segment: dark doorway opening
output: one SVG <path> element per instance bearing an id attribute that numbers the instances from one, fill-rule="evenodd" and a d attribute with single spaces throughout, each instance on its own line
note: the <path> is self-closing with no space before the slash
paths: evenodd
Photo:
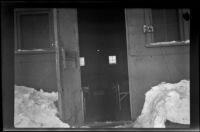
<path id="1" fill-rule="evenodd" d="M 84 93 L 85 122 L 102 121 L 110 121 L 129 120 L 131 119 L 130 110 L 129 88 L 128 81 L 127 51 L 126 42 L 125 20 L 124 9 L 78 9 L 78 18 L 79 40 L 81 68 L 81 76 L 82 86 Z"/>

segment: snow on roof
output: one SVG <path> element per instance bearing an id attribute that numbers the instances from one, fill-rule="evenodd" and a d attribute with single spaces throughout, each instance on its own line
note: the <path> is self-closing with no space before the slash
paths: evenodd
<path id="1" fill-rule="evenodd" d="M 19 49 L 16 51 L 21 51 L 25 52 L 32 51 L 46 51 L 43 49 L 38 49 L 26 50 Z"/>
<path id="2" fill-rule="evenodd" d="M 189 44 L 190 42 L 190 40 L 182 41 L 177 41 L 173 40 L 175 41 L 162 42 L 158 42 L 150 43 L 150 45 L 168 45 L 181 44 Z"/>

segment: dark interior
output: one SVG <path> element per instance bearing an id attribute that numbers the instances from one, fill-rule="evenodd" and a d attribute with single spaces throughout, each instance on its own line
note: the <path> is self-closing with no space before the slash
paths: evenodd
<path id="1" fill-rule="evenodd" d="M 78 21 L 79 37 L 80 57 L 85 57 L 85 66 L 81 66 L 81 75 L 82 87 L 84 92 L 85 110 L 85 122 L 98 121 L 109 121 L 126 120 L 130 120 L 130 106 L 129 93 L 121 102 L 121 109 L 119 109 L 119 105 L 118 96 L 117 86 L 119 86 L 121 92 L 129 92 L 128 78 L 127 55 L 126 38 L 124 9 L 78 9 Z M 109 56 L 116 56 L 116 64 L 109 64 Z"/>

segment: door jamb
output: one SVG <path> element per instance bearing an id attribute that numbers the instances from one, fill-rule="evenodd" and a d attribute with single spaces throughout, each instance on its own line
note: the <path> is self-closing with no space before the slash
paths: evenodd
<path id="1" fill-rule="evenodd" d="M 129 90 L 129 98 L 130 102 L 129 100 L 130 104 L 130 109 L 131 119 L 133 119 L 133 114 L 132 110 L 133 112 L 132 104 L 132 100 L 131 100 L 133 95 L 130 88 L 130 82 L 129 77 L 130 79 L 129 66 L 128 62 L 129 63 L 128 61 L 130 60 L 128 60 L 129 56 L 129 50 L 128 49 L 130 49 L 129 41 L 129 37 L 128 34 L 129 36 L 128 29 L 128 22 L 127 24 L 128 21 L 127 10 L 128 9 L 124 8 L 125 23 L 125 25 L 126 35 L 125 33 L 126 37 L 126 41 L 127 49 L 127 62 L 128 74 L 128 80 L 129 84 L 128 82 Z"/>
<path id="2" fill-rule="evenodd" d="M 54 40 L 55 50 L 56 56 L 55 54 L 56 70 L 56 77 L 57 81 L 56 79 L 58 94 L 58 105 L 59 115 L 61 119 L 63 116 L 63 110 L 64 112 L 63 108 L 65 107 L 62 107 L 62 93 L 61 78 L 61 74 L 60 70 L 61 72 L 60 65 L 60 47 L 58 41 L 58 24 L 57 19 L 58 21 L 57 16 L 57 9 L 55 8 L 53 8 L 53 22 Z"/>

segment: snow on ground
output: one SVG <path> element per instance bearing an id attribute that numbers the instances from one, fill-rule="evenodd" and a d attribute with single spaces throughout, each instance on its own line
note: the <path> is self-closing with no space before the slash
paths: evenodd
<path id="1" fill-rule="evenodd" d="M 190 124 L 190 84 L 189 86 L 190 81 L 186 80 L 182 80 L 178 83 L 172 84 L 164 82 L 156 86 L 152 87 L 152 89 L 146 92 L 145 96 L 145 101 L 141 115 L 138 118 L 134 124 L 134 127 L 155 128 L 165 128 L 165 121 L 168 120 L 175 123 L 184 124 Z"/>
<path id="2" fill-rule="evenodd" d="M 168 120 L 175 123 L 184 124 L 190 124 L 190 84 L 189 86 L 190 81 L 186 80 L 182 80 L 179 82 L 174 84 L 168 83 L 163 82 L 158 85 L 153 87 L 145 93 L 145 102 L 141 114 L 135 122 L 128 123 L 123 125 L 113 126 L 113 128 L 130 128 L 134 127 L 138 128 L 165 128 L 165 121 Z M 60 128 L 58 127 L 66 128 L 70 127 L 67 123 L 63 123 L 56 115 L 58 111 L 54 103 L 54 102 L 58 100 L 58 94 L 54 92 L 50 93 L 42 91 L 43 90 L 38 91 L 32 88 L 21 86 L 15 86 L 15 119 L 14 123 L 16 128 Z M 90 126 L 83 126 L 80 128 L 90 128 Z M 108 121 L 107 124 L 112 123 Z"/>
<path id="3" fill-rule="evenodd" d="M 15 103 L 14 124 L 16 128 L 57 128 L 61 127 L 63 128 L 67 128 L 71 127 L 67 124 L 62 122 L 56 115 L 58 111 L 54 103 L 54 102 L 58 100 L 58 94 L 55 92 L 50 93 L 42 91 L 43 90 L 38 91 L 32 88 L 21 86 L 15 86 Z"/>
<path id="4" fill-rule="evenodd" d="M 173 40 L 175 41 L 163 42 L 158 42 L 150 43 L 150 45 L 168 45 L 181 44 L 189 44 L 190 42 L 190 40 L 182 41 L 177 41 Z"/>
<path id="5" fill-rule="evenodd" d="M 36 51 L 46 51 L 43 49 L 38 49 L 26 50 L 19 49 L 16 51 L 21 52 L 19 51 L 23 52 Z"/>

